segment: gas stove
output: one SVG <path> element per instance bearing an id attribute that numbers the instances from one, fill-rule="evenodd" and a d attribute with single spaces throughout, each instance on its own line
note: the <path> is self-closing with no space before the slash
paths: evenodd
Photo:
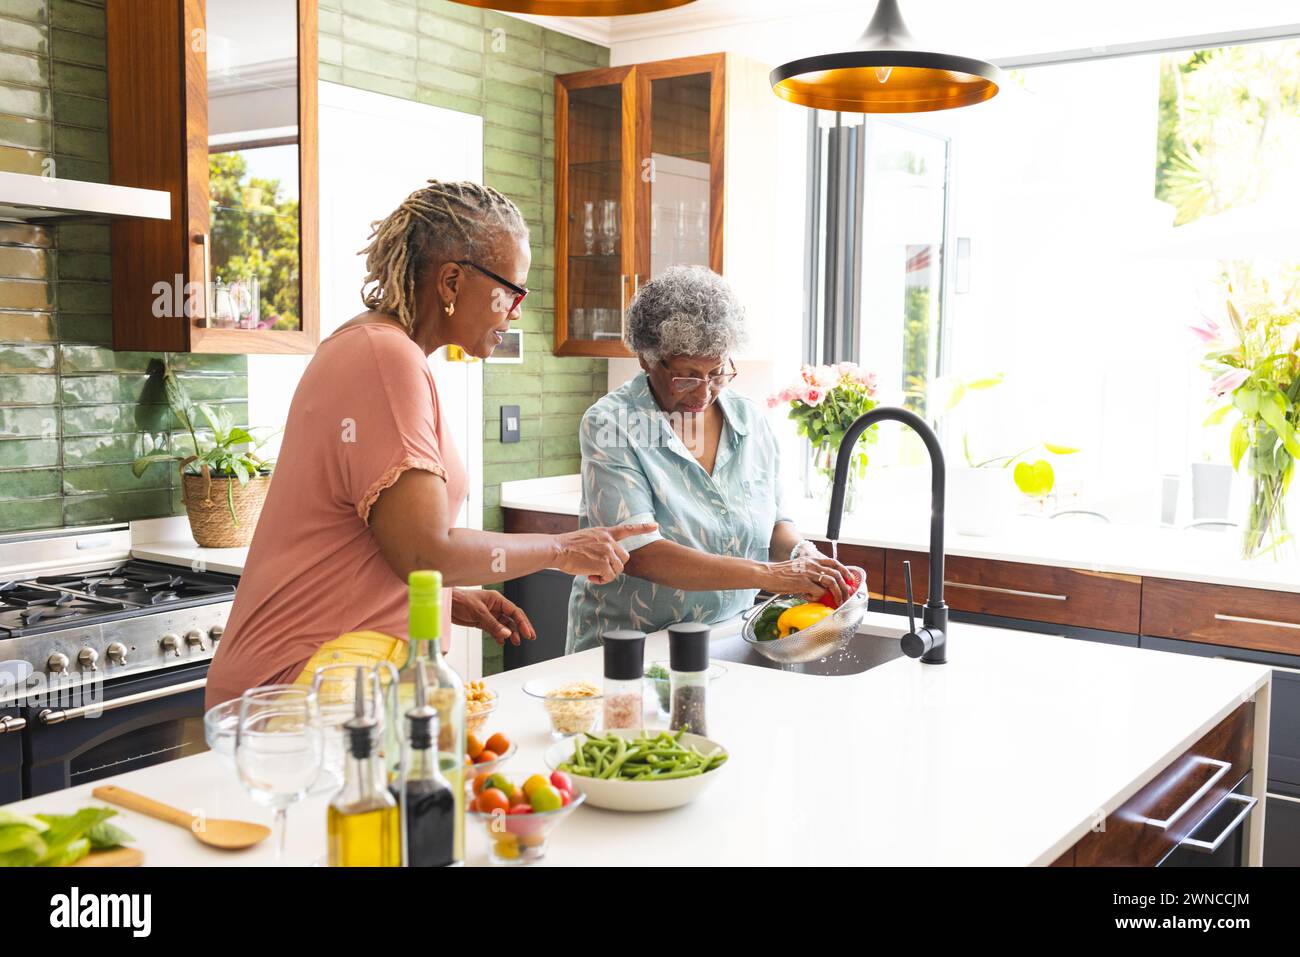
<path id="1" fill-rule="evenodd" d="M 194 567 L 176 566 L 130 558 L 129 530 L 123 525 L 0 538 L 0 699 L 44 683 L 80 684 L 204 661 L 210 658 L 222 634 L 239 578 Z"/>

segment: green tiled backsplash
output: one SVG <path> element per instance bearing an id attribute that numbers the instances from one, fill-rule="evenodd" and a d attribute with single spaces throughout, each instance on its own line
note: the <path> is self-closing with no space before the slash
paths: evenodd
<path id="1" fill-rule="evenodd" d="M 146 374 L 155 355 L 111 352 L 109 228 L 101 223 L 44 227 L 0 224 L 0 532 L 168 515 L 181 510 L 175 469 L 156 464 L 137 480 L 130 462 L 140 454 L 169 446 L 177 427 L 155 382 Z M 0 170 L 38 174 L 52 170 L 60 177 L 106 181 L 108 176 L 103 0 L 0 0 Z M 226 356 L 173 356 L 192 397 L 229 406 L 241 422 L 247 422 L 246 359 Z"/>

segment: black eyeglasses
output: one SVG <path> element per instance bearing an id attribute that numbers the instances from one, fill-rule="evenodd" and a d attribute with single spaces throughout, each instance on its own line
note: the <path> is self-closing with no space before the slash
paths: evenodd
<path id="1" fill-rule="evenodd" d="M 466 260 L 455 262 L 459 265 L 471 267 L 505 287 L 512 293 L 514 297 L 509 308 L 504 311 L 508 314 L 512 313 L 519 307 L 530 291 L 527 287 L 520 286 L 487 269 L 476 262 Z"/>
<path id="2" fill-rule="evenodd" d="M 696 390 L 706 383 L 713 389 L 718 390 L 727 386 L 738 374 L 734 362 L 729 360 L 730 372 L 710 376 L 706 378 L 688 377 L 672 377 L 670 381 L 672 390 L 677 393 L 685 394 Z M 666 361 L 661 360 L 660 364 L 665 370 L 670 372 Z"/>

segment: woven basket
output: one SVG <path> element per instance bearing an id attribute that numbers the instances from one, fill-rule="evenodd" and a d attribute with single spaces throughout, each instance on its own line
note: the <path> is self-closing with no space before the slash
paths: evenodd
<path id="1" fill-rule="evenodd" d="M 271 475 L 256 476 L 244 485 L 235 478 L 213 477 L 206 465 L 201 475 L 185 474 L 185 468 L 192 459 L 180 462 L 182 481 L 182 498 L 187 510 L 193 537 L 199 546 L 219 548 L 246 546 L 250 543 L 265 500 Z M 237 524 L 232 518 L 230 508 L 232 497 Z"/>

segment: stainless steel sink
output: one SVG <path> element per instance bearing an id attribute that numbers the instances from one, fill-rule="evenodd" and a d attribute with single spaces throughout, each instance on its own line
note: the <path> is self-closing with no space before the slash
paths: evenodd
<path id="1" fill-rule="evenodd" d="M 827 676 L 842 676 L 859 674 L 903 655 L 899 639 L 905 628 L 891 629 L 864 625 L 841 653 L 828 658 L 803 664 L 781 665 L 755 652 L 738 634 L 711 642 L 710 657 L 718 660 L 736 662 L 791 672 Z"/>

